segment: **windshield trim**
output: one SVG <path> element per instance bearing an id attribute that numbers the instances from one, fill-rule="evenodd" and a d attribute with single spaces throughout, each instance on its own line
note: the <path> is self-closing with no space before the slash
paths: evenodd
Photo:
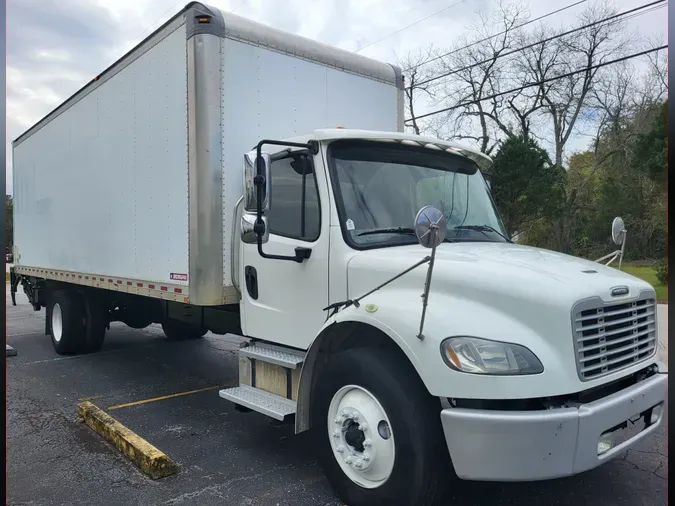
<path id="1" fill-rule="evenodd" d="M 333 153 L 335 146 L 372 146 L 385 148 L 402 149 L 428 154 L 439 155 L 438 151 L 432 150 L 419 146 L 404 145 L 374 140 L 350 139 L 336 139 L 328 144 L 326 151 L 326 164 L 329 174 L 331 187 L 334 197 L 340 228 L 344 242 L 352 249 L 360 251 L 418 244 L 417 238 L 397 235 L 397 241 L 376 242 L 369 244 L 360 244 L 353 241 L 345 225 L 346 219 L 346 213 Z M 475 161 L 460 154 L 446 152 L 447 157 L 455 157 L 476 166 L 476 172 L 482 176 L 478 165 Z M 502 228 L 503 224 L 501 217 L 496 207 L 491 194 L 486 185 L 486 190 L 490 198 L 490 202 Z M 479 241 L 483 242 L 496 242 L 494 241 Z"/>

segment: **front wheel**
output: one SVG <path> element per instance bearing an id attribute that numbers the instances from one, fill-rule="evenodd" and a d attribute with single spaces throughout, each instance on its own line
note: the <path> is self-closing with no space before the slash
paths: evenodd
<path id="1" fill-rule="evenodd" d="M 351 506 L 401 505 L 422 506 L 434 504 L 440 500 L 444 484 L 453 476 L 440 423 L 440 403 L 429 394 L 408 362 L 397 353 L 382 349 L 358 348 L 340 353 L 332 357 L 318 379 L 312 397 L 312 425 L 324 470 L 333 487 L 343 501 Z"/>

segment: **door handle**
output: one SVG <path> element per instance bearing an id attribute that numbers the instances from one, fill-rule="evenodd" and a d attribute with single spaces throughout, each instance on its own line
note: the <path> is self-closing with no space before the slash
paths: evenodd
<path id="1" fill-rule="evenodd" d="M 312 250 L 310 248 L 302 247 L 296 247 L 295 250 L 295 261 L 299 263 L 301 263 L 305 260 L 310 258 Z"/>
<path id="2" fill-rule="evenodd" d="M 257 300 L 258 298 L 258 291 L 257 272 L 255 267 L 249 266 L 245 266 L 245 282 L 247 290 L 249 294 L 252 299 Z"/>

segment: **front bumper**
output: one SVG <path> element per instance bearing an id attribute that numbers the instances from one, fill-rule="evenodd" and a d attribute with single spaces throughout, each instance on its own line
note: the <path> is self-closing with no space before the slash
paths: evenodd
<path id="1" fill-rule="evenodd" d="M 458 408 L 441 410 L 441 419 L 449 452 L 458 477 L 466 480 L 489 481 L 531 481 L 557 478 L 577 474 L 597 467 L 633 445 L 661 425 L 664 417 L 668 375 L 659 373 L 632 386 L 596 401 L 578 406 L 537 411 L 494 411 Z M 598 455 L 598 440 L 604 432 L 651 409 L 656 408 L 657 419 L 650 425 L 605 453 Z"/>

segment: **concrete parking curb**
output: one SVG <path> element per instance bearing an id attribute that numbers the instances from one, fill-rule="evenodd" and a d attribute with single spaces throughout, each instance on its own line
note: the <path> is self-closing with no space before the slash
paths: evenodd
<path id="1" fill-rule="evenodd" d="M 83 422 L 111 443 L 136 465 L 143 473 L 153 479 L 158 479 L 175 474 L 178 470 L 178 466 L 165 454 L 90 402 L 86 401 L 78 404 L 78 414 Z"/>
<path id="2" fill-rule="evenodd" d="M 11 346 L 6 344 L 6 357 L 16 356 L 17 355 L 17 351 Z"/>

